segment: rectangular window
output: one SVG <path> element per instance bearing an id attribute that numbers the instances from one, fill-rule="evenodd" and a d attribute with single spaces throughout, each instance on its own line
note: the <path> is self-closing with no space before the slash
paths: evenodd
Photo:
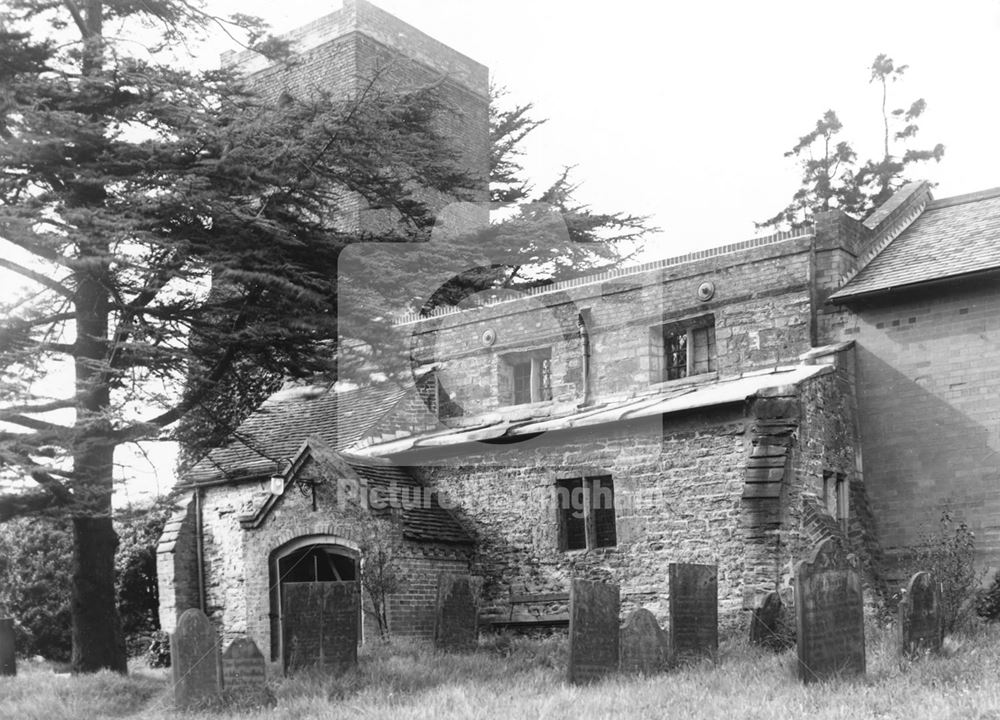
<path id="1" fill-rule="evenodd" d="M 660 372 L 654 372 L 652 378 L 654 382 L 674 380 L 715 371 L 717 355 L 714 316 L 703 316 L 698 318 L 668 323 L 653 329 L 653 335 L 661 340 L 660 357 L 655 359 L 660 362 Z"/>
<path id="2" fill-rule="evenodd" d="M 532 387 L 531 383 L 532 367 L 532 361 L 529 360 L 512 365 L 513 399 L 513 404 L 522 404 L 532 402 Z"/>
<path id="3" fill-rule="evenodd" d="M 559 503 L 560 536 L 563 550 L 569 550 L 586 549 L 586 526 L 584 510 L 583 478 L 575 478 L 574 479 L 560 480 L 557 485 L 558 489 L 557 495 Z"/>
<path id="4" fill-rule="evenodd" d="M 556 482 L 556 495 L 559 526 L 560 549 L 564 551 L 611 547 L 617 545 L 614 486 L 612 478 L 605 476 L 563 479 Z"/>
<path id="5" fill-rule="evenodd" d="M 830 516 L 837 520 L 846 533 L 848 527 L 849 504 L 846 479 L 844 473 L 834 473 L 830 471 L 825 471 L 823 477 L 823 503 Z"/>
<path id="6" fill-rule="evenodd" d="M 551 350 L 547 348 L 540 350 L 510 354 L 502 357 L 501 370 L 502 374 L 500 395 L 504 404 L 522 404 L 552 400 L 551 381 Z M 507 391 L 503 392 L 506 385 Z"/>

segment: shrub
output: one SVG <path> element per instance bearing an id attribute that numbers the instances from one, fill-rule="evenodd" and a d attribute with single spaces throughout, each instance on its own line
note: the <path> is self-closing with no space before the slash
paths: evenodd
<path id="1" fill-rule="evenodd" d="M 40 655 L 48 659 L 62 662 L 69 661 L 71 653 L 71 616 L 70 612 L 73 541 L 70 521 L 66 518 L 44 517 L 16 518 L 0 524 L 0 617 L 12 617 L 15 622 L 15 641 L 18 654 L 25 656 Z M 138 652 L 145 650 L 153 633 L 159 629 L 155 547 L 171 507 L 163 500 L 148 508 L 123 512 L 116 517 L 115 528 L 121 540 L 116 558 L 117 590 L 120 610 L 129 647 Z"/>
<path id="2" fill-rule="evenodd" d="M 989 588 L 983 592 L 977 604 L 977 614 L 981 617 L 989 621 L 1000 621 L 1000 571 L 998 571 L 994 577 L 992 582 Z"/>
<path id="3" fill-rule="evenodd" d="M 145 651 L 144 655 L 148 665 L 152 668 L 165 668 L 171 666 L 170 645 L 170 639 L 169 634 L 161 630 L 157 630 L 152 635 L 148 647 Z"/>
<path id="4" fill-rule="evenodd" d="M 167 500 L 158 500 L 151 506 L 138 509 L 131 508 L 116 514 L 115 527 L 120 543 L 116 555 L 116 579 L 119 608 L 130 654 L 137 654 L 145 651 L 153 634 L 159 630 L 158 607 L 158 591 L 156 569 L 156 548 L 164 525 L 173 507 Z"/>
<path id="5" fill-rule="evenodd" d="M 937 529 L 924 535 L 921 543 L 913 552 L 910 568 L 911 574 L 921 570 L 931 572 L 942 585 L 942 610 L 944 630 L 947 634 L 965 629 L 975 620 L 977 601 L 984 573 L 977 571 L 974 563 L 975 547 L 975 536 L 965 523 L 955 520 L 946 509 L 941 515 Z"/>
<path id="6" fill-rule="evenodd" d="M 70 601 L 72 548 L 72 532 L 67 519 L 39 517 L 14 519 L 0 525 L 0 615 L 14 618 L 15 644 L 18 654 L 24 656 L 40 655 L 51 660 L 67 662 L 71 655 L 71 628 Z"/>

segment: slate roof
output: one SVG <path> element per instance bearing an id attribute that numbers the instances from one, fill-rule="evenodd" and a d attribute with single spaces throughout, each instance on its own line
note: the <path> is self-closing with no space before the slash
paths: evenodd
<path id="1" fill-rule="evenodd" d="M 316 435 L 335 449 L 342 449 L 358 441 L 389 412 L 406 393 L 404 389 L 389 385 L 338 392 L 326 388 L 306 387 L 276 393 L 238 427 L 230 443 L 211 451 L 183 475 L 185 483 L 202 484 L 267 476 L 284 469 L 285 461 L 296 455 L 308 435 Z"/>
<path id="2" fill-rule="evenodd" d="M 472 539 L 452 515 L 438 503 L 437 496 L 422 492 L 425 488 L 404 468 L 386 464 L 376 464 L 365 458 L 345 456 L 345 460 L 371 488 L 378 488 L 390 503 L 402 508 L 403 536 L 420 541 L 456 543 L 473 543 Z M 421 501 L 425 496 L 428 501 Z"/>
<path id="3" fill-rule="evenodd" d="M 474 541 L 451 513 L 439 503 L 437 493 L 431 493 L 407 468 L 394 465 L 387 460 L 350 455 L 338 452 L 316 435 L 306 439 L 293 459 L 291 468 L 285 473 L 285 491 L 280 495 L 273 495 L 269 492 L 259 492 L 240 519 L 242 526 L 248 529 L 259 527 L 271 510 L 290 489 L 309 459 L 319 468 L 319 476 L 327 479 L 348 477 L 368 491 L 359 497 L 369 499 L 368 511 L 378 518 L 399 513 L 404 537 L 415 541 L 468 544 Z"/>
<path id="4" fill-rule="evenodd" d="M 1000 268 L 1000 187 L 985 191 L 933 201 L 916 220 L 839 290 L 831 296 L 831 300 L 839 300 Z"/>

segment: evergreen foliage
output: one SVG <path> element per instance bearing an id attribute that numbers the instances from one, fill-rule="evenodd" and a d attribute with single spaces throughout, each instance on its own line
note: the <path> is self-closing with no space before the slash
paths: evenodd
<path id="1" fill-rule="evenodd" d="M 917 164 L 932 160 L 939 163 L 946 149 L 939 143 L 932 148 L 918 149 L 909 146 L 920 130 L 917 122 L 926 109 L 928 103 L 921 97 L 907 106 L 888 110 L 889 88 L 901 79 L 908 66 L 897 65 L 886 54 L 879 54 L 872 63 L 870 81 L 881 87 L 882 156 L 859 164 L 853 144 L 839 137 L 843 127 L 835 111 L 827 110 L 809 133 L 805 134 L 784 156 L 796 158 L 802 169 L 801 187 L 795 192 L 789 205 L 772 217 L 761 223 L 757 227 L 803 227 L 811 224 L 815 213 L 838 209 L 863 219 L 890 198 L 894 192 L 912 179 L 909 174 Z"/>

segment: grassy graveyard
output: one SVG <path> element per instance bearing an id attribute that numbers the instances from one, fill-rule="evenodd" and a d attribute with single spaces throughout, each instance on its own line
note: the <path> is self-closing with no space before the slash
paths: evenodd
<path id="1" fill-rule="evenodd" d="M 723 642 L 719 667 L 706 661 L 666 674 L 645 678 L 620 676 L 579 688 L 565 682 L 566 644 L 564 638 L 532 639 L 502 636 L 488 640 L 473 654 L 436 653 L 427 646 L 402 642 L 363 650 L 357 670 L 335 680 L 301 675 L 271 684 L 278 704 L 271 709 L 235 707 L 184 714 L 193 719 L 252 717 L 272 719 L 349 718 L 598 718 L 618 717 L 695 718 L 878 718 L 1000 720 L 1000 627 L 993 625 L 960 640 L 950 639 L 942 656 L 900 661 L 891 631 L 869 629 L 867 677 L 805 686 L 794 677 L 795 651 L 775 655 L 736 641 Z M 21 662 L 17 678 L 0 678 L 0 717 L 28 720 L 66 720 L 112 718 L 173 718 L 168 671 L 137 668 L 127 678 L 108 673 L 79 677 L 59 676 L 48 664 Z"/>

